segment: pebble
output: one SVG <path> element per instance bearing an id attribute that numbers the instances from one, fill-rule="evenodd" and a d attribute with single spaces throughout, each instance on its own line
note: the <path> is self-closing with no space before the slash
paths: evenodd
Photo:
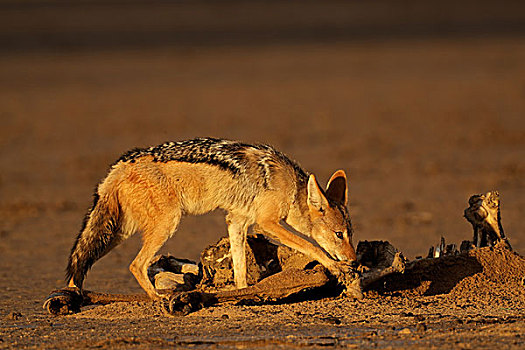
<path id="1" fill-rule="evenodd" d="M 12 320 L 17 320 L 22 317 L 22 314 L 19 312 L 13 311 L 8 314 L 6 318 Z"/>
<path id="2" fill-rule="evenodd" d="M 409 328 L 405 328 L 401 330 L 398 333 L 398 334 L 403 335 L 407 335 L 412 333 L 410 329 Z"/>
<path id="3" fill-rule="evenodd" d="M 337 317 L 331 316 L 326 318 L 325 317 L 325 321 L 331 324 L 333 324 L 337 325 L 341 324 L 341 320 Z"/>

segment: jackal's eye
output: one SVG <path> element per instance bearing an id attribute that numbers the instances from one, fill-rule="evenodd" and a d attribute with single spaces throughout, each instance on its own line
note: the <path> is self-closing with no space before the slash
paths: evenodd
<path id="1" fill-rule="evenodd" d="M 339 231 L 336 231 L 335 233 L 337 237 L 337 238 L 342 239 L 343 239 L 343 232 Z"/>

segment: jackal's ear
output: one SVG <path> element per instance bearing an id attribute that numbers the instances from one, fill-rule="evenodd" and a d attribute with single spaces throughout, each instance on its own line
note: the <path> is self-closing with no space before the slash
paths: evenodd
<path id="1" fill-rule="evenodd" d="M 308 194 L 307 203 L 310 208 L 322 212 L 329 206 L 328 201 L 320 188 L 314 175 L 313 174 L 309 176 L 308 185 Z"/>
<path id="2" fill-rule="evenodd" d="M 327 185 L 326 196 L 330 199 L 338 203 L 346 205 L 348 199 L 347 178 L 345 172 L 342 170 L 337 170 L 331 177 Z"/>

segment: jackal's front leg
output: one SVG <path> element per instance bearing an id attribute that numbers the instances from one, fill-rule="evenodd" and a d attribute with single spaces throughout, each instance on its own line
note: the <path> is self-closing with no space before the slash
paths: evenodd
<path id="1" fill-rule="evenodd" d="M 270 236 L 277 239 L 281 243 L 306 255 L 317 261 L 322 265 L 327 268 L 334 277 L 339 278 L 349 269 L 349 263 L 342 261 L 337 261 L 332 259 L 325 254 L 326 253 L 308 241 L 288 231 L 278 223 L 271 221 L 267 221 L 258 224 L 260 229 Z"/>
<path id="2" fill-rule="evenodd" d="M 235 216 L 231 214 L 227 215 L 228 232 L 230 243 L 230 249 L 232 257 L 235 284 L 238 289 L 247 287 L 246 248 L 246 239 L 248 226 L 244 218 Z"/>

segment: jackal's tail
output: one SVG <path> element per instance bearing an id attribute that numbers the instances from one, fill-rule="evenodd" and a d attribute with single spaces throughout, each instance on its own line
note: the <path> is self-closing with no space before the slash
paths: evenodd
<path id="1" fill-rule="evenodd" d="M 66 271 L 66 283 L 73 282 L 75 286 L 81 289 L 85 276 L 92 265 L 118 243 L 118 239 L 117 234 L 120 228 L 121 220 L 121 210 L 116 195 L 108 195 L 100 196 L 95 192 L 93 207 L 88 211 L 79 234 L 73 246 L 70 254 Z"/>

